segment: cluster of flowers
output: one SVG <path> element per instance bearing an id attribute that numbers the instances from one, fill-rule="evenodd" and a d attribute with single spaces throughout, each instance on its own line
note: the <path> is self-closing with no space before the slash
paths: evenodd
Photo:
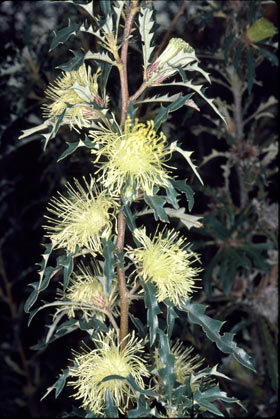
<path id="1" fill-rule="evenodd" d="M 153 195 L 154 187 L 166 187 L 171 168 L 165 162 L 172 156 L 164 134 L 155 132 L 153 120 L 142 123 L 137 120 L 133 121 L 128 117 L 123 128 L 119 127 L 117 131 L 101 123 L 95 125 L 95 129 L 89 129 L 89 135 L 95 147 L 92 151 L 94 158 L 93 163 L 99 163 L 99 187 L 91 175 L 89 180 L 84 179 L 83 185 L 74 178 L 73 184 L 66 184 L 67 196 L 60 194 L 52 199 L 48 208 L 46 234 L 57 248 L 65 249 L 73 254 L 78 249 L 85 248 L 94 256 L 102 253 L 102 239 L 108 239 L 111 235 L 121 194 L 125 197 L 138 196 L 142 194 Z M 151 375 L 145 363 L 149 361 L 138 356 L 144 351 L 144 344 L 132 334 L 128 338 L 126 347 L 122 349 L 116 331 L 112 329 L 106 336 L 101 334 L 94 341 L 96 349 L 92 350 L 87 349 L 84 354 L 75 354 L 75 362 L 69 373 L 75 380 L 68 383 L 78 390 L 74 397 L 82 399 L 82 407 L 88 408 L 99 415 L 104 406 L 106 390 L 110 390 L 115 402 L 123 410 L 135 396 L 134 390 L 126 381 L 114 379 L 101 382 L 109 375 L 132 376 L 139 387 L 144 389 L 144 379 Z M 126 253 L 135 264 L 136 269 L 131 275 L 146 282 L 151 281 L 156 286 L 158 302 L 169 298 L 177 307 L 194 291 L 199 269 L 191 266 L 198 256 L 188 250 L 186 240 L 173 230 L 164 229 L 152 238 L 148 237 L 144 228 L 134 230 L 133 234 L 141 245 L 136 249 L 126 249 Z M 96 110 L 107 102 L 98 95 L 98 71 L 93 78 L 89 69 L 83 64 L 79 70 L 65 73 L 45 93 L 53 102 L 44 108 L 46 118 L 57 118 L 63 114 L 66 121 L 71 127 L 92 128 L 91 121 L 101 115 Z M 72 303 L 68 311 L 68 316 L 73 317 L 77 308 L 81 309 L 86 320 L 95 313 L 100 320 L 104 320 L 106 309 L 113 310 L 117 303 L 117 285 L 115 281 L 108 296 L 100 282 L 96 271 L 81 265 L 79 274 L 74 274 L 65 293 L 59 292 Z M 179 342 L 171 350 L 175 357 L 175 371 L 181 384 L 202 363 L 196 357 L 191 358 L 189 349 L 184 350 Z M 193 59 L 193 50 L 183 40 L 175 40 L 159 58 L 154 67 L 149 69 L 148 76 L 157 83 L 160 78 L 170 48 L 174 59 L 174 44 L 178 45 L 183 55 L 187 53 L 189 60 Z M 163 385 L 158 374 L 153 374 L 154 388 L 161 389 Z M 154 364 L 157 370 L 162 367 L 157 350 L 150 365 Z M 167 77 L 175 72 L 171 67 Z M 80 302 L 85 303 L 85 307 L 78 306 Z"/>

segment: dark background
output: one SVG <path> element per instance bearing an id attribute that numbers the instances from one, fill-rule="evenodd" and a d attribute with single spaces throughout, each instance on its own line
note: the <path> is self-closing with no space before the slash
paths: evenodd
<path id="1" fill-rule="evenodd" d="M 79 331 L 53 343 L 44 350 L 34 350 L 30 348 L 46 335 L 47 329 L 45 325 L 50 323 L 50 313 L 45 309 L 27 327 L 28 317 L 23 310 L 24 303 L 31 291 L 29 284 L 38 280 L 36 264 L 40 263 L 43 250 L 41 243 L 45 242 L 43 229 L 45 208 L 52 194 L 64 184 L 66 179 L 86 174 L 89 169 L 87 150 L 80 150 L 70 158 L 56 164 L 57 157 L 65 147 L 65 138 L 74 138 L 74 133 L 62 130 L 55 140 L 51 141 L 44 153 L 41 137 L 37 134 L 22 140 L 18 140 L 22 130 L 41 123 L 41 105 L 46 102 L 43 91 L 59 72 L 55 67 L 71 57 L 69 50 L 81 45 L 87 49 L 89 42 L 94 50 L 93 41 L 79 35 L 49 54 L 48 50 L 53 36 L 52 32 L 65 26 L 69 17 L 75 22 L 80 16 L 73 5 L 40 1 L 5 1 L 0 4 L 1 57 L 0 122 L 1 133 L 0 154 L 0 211 L 1 221 L 0 230 L 1 324 L 1 379 L 0 414 L 4 417 L 48 417 L 59 416 L 63 410 L 70 410 L 72 401 L 68 396 L 67 387 L 56 400 L 53 392 L 40 403 L 40 399 L 66 365 L 72 349 L 83 336 Z M 275 390 L 271 386 L 269 368 L 265 359 L 263 366 L 265 370 L 255 376 L 241 369 L 231 384 L 227 384 L 226 391 L 244 401 L 251 416 L 270 417 L 276 412 Z M 200 113 L 182 109 L 172 116 L 172 122 L 169 128 L 176 138 L 187 138 L 187 150 L 194 150 L 194 156 L 197 163 L 214 148 L 219 151 L 228 150 L 228 145 L 222 140 L 218 141 L 210 134 L 195 136 L 191 127 L 201 123 L 206 106 L 202 106 Z M 198 30 L 194 22 L 185 26 L 186 10 L 172 32 L 172 36 L 182 37 L 201 52 L 219 44 L 224 29 L 221 19 L 217 18 L 207 21 L 202 29 Z M 254 101 L 253 106 L 257 107 L 261 100 L 278 94 L 278 68 L 265 60 L 257 69 L 257 79 L 262 81 L 262 86 L 254 86 Z M 206 186 L 216 193 L 223 185 L 221 164 L 224 160 L 216 160 L 201 169 L 200 173 Z M 196 195 L 192 214 L 204 215 L 213 207 L 213 194 L 207 195 L 195 179 L 191 178 Z M 166 1 L 163 10 L 159 12 L 159 42 L 163 36 L 182 2 Z M 231 306 L 237 305 L 228 316 L 229 327 L 249 316 L 238 298 L 231 300 Z M 267 185 L 265 201 L 277 204 L 277 175 L 274 174 Z M 140 81 L 135 77 L 142 63 L 130 55 L 129 68 L 130 83 L 138 85 Z M 226 92 L 215 83 L 207 89 L 207 97 L 222 97 L 231 100 Z M 231 193 L 235 206 L 239 206 L 238 180 L 234 171 L 231 177 Z M 214 250 L 200 247 L 204 267 L 210 263 Z M 112 82 L 108 89 L 112 97 L 118 96 L 117 85 L 117 74 L 112 71 Z M 267 122 L 267 134 L 276 136 L 278 127 L 276 115 L 274 120 Z M 43 299 L 50 302 L 60 278 L 56 278 L 51 288 L 45 292 Z M 252 346 L 254 329 L 249 329 L 248 340 L 244 345 L 254 357 Z M 192 229 L 188 234 L 189 241 L 201 240 L 201 236 Z M 277 346 L 274 321 L 270 329 L 274 351 Z M 277 8 L 269 11 L 269 19 L 277 25 Z M 185 163 L 178 157 L 178 173 L 184 177 Z M 216 362 L 213 345 L 208 353 L 208 361 Z M 214 307 L 218 302 L 212 301 Z M 143 108 L 143 116 L 147 110 Z"/>

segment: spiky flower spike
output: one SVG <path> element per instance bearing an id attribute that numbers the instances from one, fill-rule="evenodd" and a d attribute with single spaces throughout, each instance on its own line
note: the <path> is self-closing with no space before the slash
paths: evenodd
<path id="1" fill-rule="evenodd" d="M 131 373 L 137 385 L 144 390 L 143 376 L 148 378 L 149 374 L 141 354 L 144 350 L 141 342 L 135 338 L 133 333 L 124 349 L 120 349 L 120 344 L 114 330 L 110 330 L 106 335 L 100 333 L 98 338 L 94 340 L 97 348 L 87 353 L 81 354 L 75 354 L 74 367 L 70 369 L 69 376 L 77 379 L 67 383 L 78 390 L 74 395 L 75 399 L 82 399 L 82 407 L 90 410 L 99 415 L 105 405 L 105 400 L 106 390 L 109 389 L 116 405 L 122 413 L 127 409 L 129 402 L 135 400 L 135 390 L 124 380 L 113 379 L 100 383 L 103 379 L 111 375 L 119 375 L 126 378 Z"/>
<path id="2" fill-rule="evenodd" d="M 147 237 L 145 229 L 135 229 L 134 232 L 135 237 L 143 246 L 128 252 L 134 255 L 134 260 L 138 266 L 138 275 L 142 277 L 146 282 L 150 280 L 154 283 L 157 289 L 156 296 L 159 302 L 168 298 L 176 305 L 180 307 L 182 301 L 184 300 L 193 292 L 194 288 L 200 288 L 194 286 L 197 274 L 201 269 L 190 266 L 198 256 L 194 253 L 186 250 L 187 243 L 184 238 L 179 236 L 177 232 L 173 230 L 166 231 L 165 229 L 156 235 L 151 239 Z"/>
<path id="3" fill-rule="evenodd" d="M 55 80 L 54 84 L 50 84 L 45 93 L 47 97 L 53 101 L 51 104 L 43 105 L 43 116 L 48 119 L 57 118 L 65 111 L 63 122 L 69 124 L 70 128 L 75 128 L 75 125 L 80 128 L 85 127 L 90 127 L 91 125 L 90 121 L 99 117 L 90 104 L 94 102 L 100 106 L 103 104 L 101 97 L 98 94 L 98 87 L 97 80 L 100 73 L 100 68 L 93 77 L 89 66 L 87 69 L 84 63 L 77 71 L 63 72 L 63 75 Z"/>
<path id="4" fill-rule="evenodd" d="M 105 162 L 101 162 L 103 172 L 100 179 L 105 187 L 112 191 L 120 193 L 125 184 L 125 195 L 129 196 L 133 190 L 141 190 L 149 195 L 153 195 L 153 186 L 167 186 L 168 172 L 163 168 L 164 162 L 170 154 L 165 135 L 161 132 L 158 136 L 154 128 L 154 122 L 140 123 L 136 119 L 134 125 L 129 117 L 127 118 L 122 136 L 116 133 L 108 130 L 92 131 L 89 135 L 94 139 L 95 143 L 99 146 L 98 150 L 92 150 L 97 156 L 95 163 L 103 156 L 108 160 Z"/>
<path id="5" fill-rule="evenodd" d="M 100 191 L 95 184 L 94 179 L 90 178 L 89 184 L 84 178 L 85 188 L 74 178 L 75 188 L 68 183 L 66 187 L 68 194 L 66 197 L 59 193 L 57 197 L 53 197 L 50 202 L 48 209 L 49 213 L 55 214 L 55 218 L 46 215 L 49 225 L 43 227 L 47 230 L 46 236 L 51 239 L 55 247 L 60 248 L 66 248 L 69 252 L 74 253 L 76 246 L 85 247 L 94 254 L 101 251 L 101 237 L 107 238 L 110 234 L 112 226 L 109 212 L 110 208 L 116 208 L 116 201 L 112 196 L 108 197 L 105 191 Z"/>
<path id="6" fill-rule="evenodd" d="M 68 288 L 64 291 L 58 289 L 57 294 L 63 299 L 67 298 L 65 305 L 67 308 L 67 301 L 73 303 L 77 303 L 77 305 L 68 305 L 69 307 L 66 313 L 70 319 L 75 317 L 75 311 L 80 310 L 82 311 L 83 318 L 87 321 L 94 316 L 101 321 L 105 321 L 105 313 L 108 308 L 112 311 L 116 297 L 116 283 L 113 284 L 109 295 L 105 294 L 103 287 L 97 277 L 98 273 L 94 266 L 86 266 L 82 263 L 78 267 L 79 272 L 75 273 L 71 276 Z"/>

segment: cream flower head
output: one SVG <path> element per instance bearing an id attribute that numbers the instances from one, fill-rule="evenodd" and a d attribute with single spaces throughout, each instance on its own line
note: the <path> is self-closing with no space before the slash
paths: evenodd
<path id="1" fill-rule="evenodd" d="M 141 190 L 147 194 L 152 195 L 154 186 L 167 186 L 168 173 L 163 167 L 168 155 L 170 155 L 165 135 L 161 132 L 158 136 L 154 128 L 154 122 L 140 123 L 136 119 L 134 125 L 129 117 L 126 121 L 123 133 L 119 135 L 115 132 L 107 130 L 91 131 L 89 135 L 99 147 L 98 150 L 91 150 L 97 157 L 95 163 L 103 156 L 108 160 L 105 162 L 101 162 L 102 166 L 101 168 L 102 172 L 100 179 L 105 187 L 114 192 L 119 193 L 126 184 L 125 196 L 129 196 L 132 192 L 133 188 Z"/>
<path id="2" fill-rule="evenodd" d="M 114 331 L 110 330 L 106 335 L 100 333 L 98 338 L 94 340 L 96 348 L 87 353 L 81 354 L 75 354 L 75 366 L 70 369 L 69 376 L 77 379 L 67 383 L 78 390 L 74 395 L 75 399 L 82 399 L 82 408 L 86 408 L 92 411 L 96 414 L 101 414 L 102 410 L 105 406 L 105 400 L 106 390 L 109 389 L 116 405 L 122 413 L 126 410 L 130 401 L 134 401 L 136 398 L 135 390 L 124 380 L 113 379 L 100 383 L 103 379 L 111 375 L 119 375 L 126 378 L 131 373 L 137 385 L 144 390 L 144 384 L 143 377 L 148 377 L 149 374 L 141 354 L 144 350 L 142 342 L 136 339 L 133 332 L 124 349 L 120 349 L 120 343 Z"/>
<path id="3" fill-rule="evenodd" d="M 159 302 L 168 298 L 176 305 L 180 307 L 182 301 L 186 299 L 193 291 L 194 288 L 199 288 L 194 285 L 198 273 L 201 269 L 190 266 L 198 256 L 194 253 L 186 250 L 187 243 L 184 238 L 180 237 L 176 231 L 172 230 L 167 231 L 165 229 L 156 235 L 151 239 L 147 236 L 145 229 L 134 229 L 135 238 L 142 244 L 142 247 L 129 251 L 133 256 L 133 260 L 138 266 L 138 275 L 142 277 L 144 281 L 152 281 L 155 285 L 157 290 L 156 296 Z M 166 232 L 166 237 L 163 236 Z"/>
<path id="4" fill-rule="evenodd" d="M 71 303 L 77 303 L 77 305 L 70 305 L 66 313 L 70 319 L 75 317 L 75 311 L 80 310 L 82 311 L 83 318 L 87 321 L 94 316 L 104 322 L 106 309 L 110 308 L 110 311 L 115 310 L 114 304 L 117 296 L 116 293 L 116 285 L 114 282 L 109 295 L 105 294 L 103 287 L 97 277 L 98 273 L 96 268 L 92 265 L 86 266 L 82 263 L 78 266 L 78 273 L 74 272 L 70 279 L 68 288 L 64 291 L 58 288 L 57 294 L 63 299 L 66 297 Z M 67 300 L 64 305 L 67 307 Z"/>
<path id="5" fill-rule="evenodd" d="M 115 198 L 106 196 L 106 191 L 100 191 L 95 184 L 94 180 L 91 176 L 89 184 L 84 178 L 85 187 L 82 187 L 78 181 L 74 178 L 75 188 L 68 183 L 66 187 L 68 194 L 66 197 L 59 193 L 57 197 L 52 198 L 48 207 L 48 211 L 56 216 L 55 218 L 46 215 L 49 225 L 43 227 L 47 230 L 46 237 L 50 238 L 57 248 L 66 248 L 69 252 L 74 253 L 77 246 L 89 249 L 93 254 L 101 252 L 101 238 L 108 238 L 112 229 L 111 216 L 109 212 L 110 208 L 116 208 L 117 204 Z"/>
<path id="6" fill-rule="evenodd" d="M 50 84 L 45 93 L 47 97 L 53 101 L 51 104 L 43 105 L 43 116 L 48 119 L 57 118 L 65 111 L 63 121 L 68 124 L 73 129 L 76 125 L 80 128 L 85 127 L 90 127 L 91 125 L 90 121 L 99 117 L 96 112 L 90 104 L 94 102 L 100 106 L 103 104 L 101 97 L 98 94 L 98 87 L 97 80 L 100 73 L 100 68 L 93 77 L 89 66 L 87 69 L 84 63 L 77 71 L 63 72 L 63 75 L 55 80 L 53 84 Z"/>

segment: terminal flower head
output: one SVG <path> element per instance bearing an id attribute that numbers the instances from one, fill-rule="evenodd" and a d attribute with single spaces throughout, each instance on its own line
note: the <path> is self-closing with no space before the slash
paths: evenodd
<path id="1" fill-rule="evenodd" d="M 125 195 L 130 195 L 133 190 L 140 190 L 152 196 L 154 186 L 166 186 L 169 176 L 164 166 L 166 166 L 165 162 L 170 153 L 164 133 L 157 134 L 154 128 L 154 122 L 140 123 L 136 119 L 134 125 L 129 117 L 126 121 L 124 129 L 121 135 L 109 130 L 91 131 L 90 136 L 100 148 L 91 151 L 97 155 L 95 162 L 99 161 L 101 156 L 105 157 L 108 161 L 100 162 L 102 173 L 100 179 L 105 187 L 114 192 L 119 193 L 126 184 Z"/>
<path id="2" fill-rule="evenodd" d="M 148 377 L 149 375 L 143 356 L 144 349 L 141 341 L 136 339 L 133 332 L 129 338 L 128 342 L 124 349 L 121 349 L 119 340 L 114 330 L 111 330 L 105 335 L 100 332 L 99 337 L 93 340 L 97 348 L 82 354 L 75 354 L 74 367 L 70 369 L 69 376 L 75 379 L 68 384 L 78 391 L 74 394 L 75 399 L 81 399 L 82 403 L 81 407 L 90 410 L 96 414 L 100 414 L 105 406 L 105 402 L 106 390 L 109 389 L 114 401 L 116 405 L 122 413 L 127 409 L 130 401 L 133 402 L 136 398 L 135 390 L 124 380 L 116 379 L 112 379 L 102 382 L 102 380 L 111 375 L 118 375 L 125 378 L 131 373 L 137 385 L 144 390 L 144 384 L 143 377 Z"/>
<path id="3" fill-rule="evenodd" d="M 133 254 L 134 261 L 138 267 L 138 274 L 146 282 L 151 281 L 156 286 L 157 290 L 156 296 L 159 302 L 168 298 L 176 305 L 180 307 L 182 302 L 193 293 L 193 289 L 199 288 L 195 286 L 196 276 L 202 269 L 191 266 L 194 260 L 198 258 L 196 254 L 186 250 L 187 243 L 185 242 L 185 238 L 180 237 L 176 231 L 172 230 L 166 231 L 165 229 L 156 235 L 151 239 L 147 236 L 145 229 L 135 229 L 134 232 L 135 237 L 143 246 L 128 252 Z"/>
<path id="4" fill-rule="evenodd" d="M 56 217 L 46 216 L 48 221 L 48 225 L 44 227 L 47 231 L 46 237 L 49 237 L 57 248 L 66 248 L 68 252 L 75 253 L 76 246 L 88 248 L 93 254 L 101 252 L 101 238 L 108 238 L 112 229 L 111 217 L 109 210 L 117 206 L 116 201 L 112 196 L 108 197 L 105 190 L 100 191 L 95 184 L 94 179 L 90 178 L 89 184 L 84 178 L 84 187 L 74 178 L 75 188 L 67 182 L 66 189 L 69 195 L 65 196 L 59 193 L 57 197 L 52 198 L 48 207 L 48 211 Z"/>
<path id="5" fill-rule="evenodd" d="M 114 283 L 112 287 L 109 296 L 105 294 L 103 287 L 97 277 L 98 274 L 97 269 L 92 266 L 86 266 L 83 264 L 78 265 L 78 273 L 74 272 L 70 279 L 68 288 L 64 292 L 59 288 L 58 293 L 62 299 L 68 299 L 65 303 L 67 307 L 67 301 L 73 303 L 77 303 L 77 305 L 70 304 L 66 314 L 67 314 L 69 318 L 74 318 L 77 310 L 81 311 L 84 319 L 87 321 L 94 316 L 101 321 L 105 321 L 105 310 L 109 307 L 111 311 L 116 298 L 116 287 Z"/>
<path id="6" fill-rule="evenodd" d="M 93 77 L 90 67 L 86 68 L 84 63 L 77 71 L 65 72 L 63 71 L 62 76 L 57 78 L 46 90 L 46 97 L 52 100 L 52 103 L 43 105 L 43 116 L 49 119 L 57 118 L 65 112 L 63 119 L 64 122 L 69 124 L 71 128 L 78 126 L 79 128 L 91 126 L 90 121 L 99 117 L 91 104 L 94 102 L 100 106 L 104 103 L 98 93 L 98 85 L 97 80 L 100 73 L 100 68 Z"/>

